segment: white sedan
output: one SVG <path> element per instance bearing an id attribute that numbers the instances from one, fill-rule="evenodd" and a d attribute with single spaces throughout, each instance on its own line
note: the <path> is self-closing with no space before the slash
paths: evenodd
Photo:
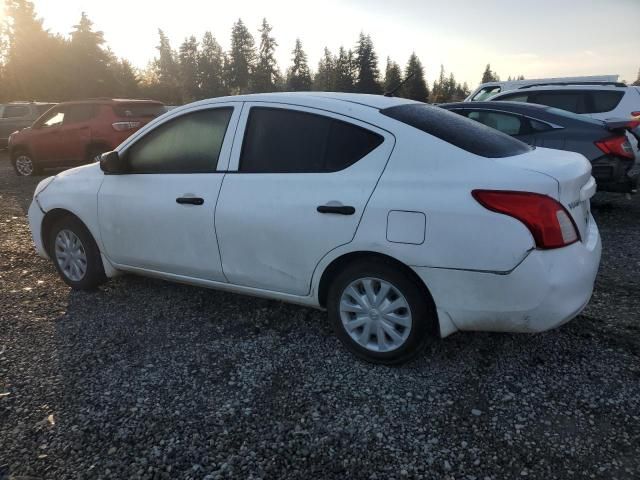
<path id="1" fill-rule="evenodd" d="M 429 339 L 462 330 L 536 332 L 552 328 L 574 318 L 590 300 L 602 250 L 598 229 L 590 213 L 590 198 L 596 190 L 587 159 L 575 153 L 531 147 L 499 132 L 450 112 L 410 100 L 370 95 L 323 93 L 285 93 L 228 97 L 202 101 L 177 108 L 151 122 L 95 164 L 72 169 L 39 183 L 28 215 L 37 253 L 53 262 L 64 281 L 75 289 L 90 289 L 123 271 L 327 309 L 333 328 L 348 349 L 368 361 L 397 364 L 416 355 Z"/>

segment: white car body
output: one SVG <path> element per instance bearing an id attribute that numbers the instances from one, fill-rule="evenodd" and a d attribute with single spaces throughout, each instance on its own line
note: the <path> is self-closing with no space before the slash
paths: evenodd
<path id="1" fill-rule="evenodd" d="M 68 211 L 83 222 L 99 247 L 107 277 L 127 272 L 318 307 L 324 307 L 322 279 L 330 266 L 350 255 L 376 253 L 410 268 L 430 291 L 437 309 L 440 336 L 446 336 L 458 330 L 536 332 L 555 327 L 575 317 L 589 302 L 600 260 L 601 242 L 596 224 L 590 213 L 589 200 L 595 190 L 589 163 L 579 154 L 538 148 L 527 153 L 503 158 L 484 158 L 380 113 L 380 109 L 407 104 L 409 100 L 367 95 L 304 93 L 251 95 L 206 100 L 179 107 L 152 121 L 117 148 L 120 156 L 156 127 L 193 111 L 224 107 L 233 108 L 215 173 L 105 175 L 97 163 L 69 170 L 39 184 L 28 216 L 37 252 L 48 259 L 43 237 L 43 218 L 55 211 Z M 336 118 L 379 134 L 384 141 L 364 158 L 344 170 L 328 173 L 237 173 L 248 114 L 257 106 L 295 110 Z M 579 231 L 580 240 L 562 248 L 539 250 L 527 226 L 514 218 L 485 209 L 470 194 L 473 189 L 533 191 L 553 198 L 566 207 Z M 324 215 L 315 211 L 318 205 L 339 204 L 355 206 L 355 216 Z M 202 206 L 176 204 L 176 197 L 195 196 L 205 199 Z"/>

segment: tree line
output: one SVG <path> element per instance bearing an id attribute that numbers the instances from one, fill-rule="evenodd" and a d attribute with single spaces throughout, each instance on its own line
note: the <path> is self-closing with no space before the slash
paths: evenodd
<path id="1" fill-rule="evenodd" d="M 46 31 L 30 0 L 5 0 L 6 21 L 0 32 L 0 101 L 25 100 L 60 101 L 96 97 L 138 97 L 155 98 L 169 104 L 180 104 L 204 98 L 257 92 L 316 90 L 380 94 L 403 84 L 394 95 L 427 102 L 437 103 L 464 99 L 470 93 L 467 84 L 457 82 L 453 73 L 447 74 L 442 65 L 438 76 L 430 86 L 425 77 L 425 69 L 414 51 L 404 67 L 387 57 L 384 72 L 379 71 L 379 61 L 371 36 L 361 32 L 353 48 L 340 47 L 336 53 L 325 48 L 316 68 L 312 70 L 301 40 L 297 39 L 291 51 L 290 65 L 283 72 L 275 59 L 275 51 L 278 44 L 272 33 L 273 28 L 264 18 L 255 39 L 241 18 L 232 25 L 230 47 L 226 52 L 209 30 L 200 38 L 189 36 L 175 50 L 164 30 L 159 30 L 156 56 L 145 69 L 137 70 L 125 59 L 119 58 L 109 49 L 102 32 L 95 29 L 92 22 L 84 12 L 68 37 Z M 499 76 L 487 65 L 481 81 L 499 80 Z"/>
<path id="2" fill-rule="evenodd" d="M 445 75 L 443 67 L 439 78 L 429 88 L 422 63 L 414 52 L 404 67 L 387 57 L 385 72 L 379 72 L 378 59 L 371 37 L 361 32 L 353 48 L 340 47 L 336 53 L 325 48 L 315 71 L 310 67 L 301 39 L 297 39 L 291 51 L 291 64 L 282 72 L 274 56 L 278 44 L 272 33 L 273 27 L 264 19 L 259 27 L 257 40 L 241 19 L 232 24 L 230 50 L 225 51 L 210 31 L 198 39 L 191 35 L 174 50 L 165 31 L 159 30 L 156 56 L 145 69 L 137 70 L 125 59 L 119 58 L 109 49 L 102 32 L 95 29 L 92 21 L 84 12 L 68 37 L 49 32 L 37 16 L 30 0 L 5 0 L 6 21 L 0 32 L 0 101 L 25 100 L 60 101 L 96 97 L 142 97 L 155 98 L 170 104 L 179 104 L 204 98 L 256 92 L 320 90 L 380 94 L 404 83 L 394 94 L 422 101 L 446 101 L 463 99 L 469 92 L 467 85 L 458 83 L 453 74 Z"/>

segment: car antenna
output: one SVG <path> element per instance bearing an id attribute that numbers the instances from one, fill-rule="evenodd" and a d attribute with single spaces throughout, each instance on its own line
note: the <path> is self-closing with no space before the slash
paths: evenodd
<path id="1" fill-rule="evenodd" d="M 393 97 L 394 93 L 395 93 L 409 80 L 414 76 L 416 72 L 415 71 L 406 77 L 406 78 L 393 88 L 383 94 L 386 97 Z"/>

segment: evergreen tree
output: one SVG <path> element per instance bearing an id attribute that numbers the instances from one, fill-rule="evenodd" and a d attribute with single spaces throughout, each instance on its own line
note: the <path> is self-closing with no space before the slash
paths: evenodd
<path id="1" fill-rule="evenodd" d="M 482 78 L 481 83 L 485 83 L 489 82 L 498 81 L 500 80 L 498 75 L 494 72 L 491 69 L 490 64 L 487 64 L 487 65 L 483 74 Z"/>
<path id="2" fill-rule="evenodd" d="M 637 79 L 631 84 L 634 86 L 640 86 L 640 69 L 639 67 Z"/>
<path id="3" fill-rule="evenodd" d="M 228 72 L 229 76 L 229 86 L 232 94 L 240 94 L 249 92 L 250 80 L 255 68 L 256 55 L 254 39 L 240 18 L 233 26 L 231 37 L 231 48 L 229 54 Z"/>
<path id="4" fill-rule="evenodd" d="M 116 97 L 130 98 L 134 98 L 140 95 L 139 83 L 140 81 L 134 69 L 128 60 L 120 60 L 111 65 L 115 84 L 111 94 Z"/>
<path id="5" fill-rule="evenodd" d="M 312 83 L 310 71 L 308 66 L 306 53 L 303 50 L 300 39 L 296 39 L 295 46 L 292 52 L 293 56 L 292 63 L 293 63 L 288 72 L 287 79 L 287 88 L 291 91 L 307 91 L 311 89 L 311 85 Z"/>
<path id="6" fill-rule="evenodd" d="M 440 73 L 438 79 L 434 83 L 433 88 L 430 95 L 430 101 L 433 103 L 442 103 L 447 101 L 447 95 L 448 83 L 445 74 L 445 70 L 443 65 L 441 63 Z"/>
<path id="7" fill-rule="evenodd" d="M 225 56 L 221 47 L 214 37 L 211 32 L 207 31 L 203 36 L 198 61 L 199 84 L 200 84 L 202 98 L 212 98 L 226 95 L 227 91 L 224 80 L 224 72 Z"/>
<path id="8" fill-rule="evenodd" d="M 71 34 L 70 53 L 74 81 L 73 85 L 75 98 L 80 98 L 108 96 L 113 89 L 114 83 L 113 74 L 110 70 L 112 55 L 103 48 L 105 42 L 103 32 L 93 30 L 93 23 L 83 11 L 79 22 L 74 26 L 74 30 Z"/>
<path id="9" fill-rule="evenodd" d="M 2 34 L 5 39 L 4 50 L 4 59 L 2 95 L 7 100 L 39 100 L 66 99 L 71 89 L 69 85 L 71 78 L 69 70 L 68 42 L 59 36 L 50 35 L 42 26 L 42 20 L 36 17 L 33 2 L 26 0 L 4 0 L 6 20 Z"/>
<path id="10" fill-rule="evenodd" d="M 313 85 L 314 90 L 319 91 L 335 91 L 336 60 L 327 47 L 325 47 L 323 55 L 319 62 L 317 72 L 314 78 Z"/>
<path id="11" fill-rule="evenodd" d="M 410 57 L 405 70 L 405 78 L 407 80 L 403 88 L 403 96 L 417 101 L 426 102 L 429 100 L 429 90 L 425 80 L 424 69 L 417 55 L 413 52 Z"/>
<path id="12" fill-rule="evenodd" d="M 172 48 L 168 38 L 161 29 L 158 29 L 160 44 L 156 47 L 159 56 L 155 58 L 152 65 L 153 70 L 153 74 L 148 76 L 153 82 L 150 86 L 154 96 L 162 100 L 171 104 L 177 104 L 181 103 L 182 97 L 180 89 L 180 81 L 179 74 L 180 70 L 176 52 Z"/>
<path id="13" fill-rule="evenodd" d="M 202 98 L 199 83 L 199 60 L 198 43 L 193 35 L 192 36 L 184 40 L 180 47 L 178 56 L 179 64 L 180 81 L 182 96 L 182 101 L 185 103 L 191 102 L 197 99 Z"/>
<path id="14" fill-rule="evenodd" d="M 402 81 L 402 73 L 399 65 L 388 57 L 386 65 L 384 83 L 384 91 L 389 92 L 393 89 L 397 87 Z M 402 96 L 401 88 L 399 91 L 395 92 L 395 96 Z"/>
<path id="15" fill-rule="evenodd" d="M 277 43 L 271 35 L 272 28 L 265 18 L 262 22 L 261 28 L 259 29 L 260 35 L 260 44 L 258 52 L 258 59 L 252 81 L 252 92 L 272 92 L 276 90 L 276 86 L 279 81 L 280 74 L 274 54 Z"/>
<path id="16" fill-rule="evenodd" d="M 379 94 L 383 92 L 379 82 L 378 60 L 370 36 L 361 32 L 356 46 L 355 53 L 355 63 L 356 71 L 355 86 L 355 91 L 359 93 L 364 93 Z"/>
<path id="17" fill-rule="evenodd" d="M 354 84 L 355 80 L 354 75 L 353 54 L 351 50 L 347 51 L 341 45 L 335 64 L 335 91 L 340 92 L 352 92 L 354 89 Z"/>

